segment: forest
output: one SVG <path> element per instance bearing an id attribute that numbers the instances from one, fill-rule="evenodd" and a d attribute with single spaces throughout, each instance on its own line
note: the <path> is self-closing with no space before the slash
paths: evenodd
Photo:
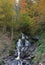
<path id="1" fill-rule="evenodd" d="M 2 58 L 9 55 L 9 54 L 13 55 L 14 54 L 15 46 L 16 48 L 16 43 L 19 38 L 21 34 L 22 33 L 23 33 L 29 37 L 29 41 L 30 40 L 32 45 L 36 45 L 36 50 L 35 48 L 34 53 L 35 57 L 32 59 L 31 60 L 32 63 L 35 63 L 32 65 L 39 65 L 39 63 L 43 63 L 41 64 L 44 65 L 45 65 L 45 64 L 42 64 L 45 63 L 45 0 L 18 0 L 20 1 L 16 3 L 16 0 L 0 0 L 0 65 L 3 65 L 1 64 L 2 62 Z M 38 37 L 38 41 L 36 43 L 35 40 L 32 39 L 36 38 L 37 39 Z"/>

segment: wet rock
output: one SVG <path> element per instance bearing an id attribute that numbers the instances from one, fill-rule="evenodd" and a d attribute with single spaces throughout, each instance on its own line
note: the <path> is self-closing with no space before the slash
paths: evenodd
<path id="1" fill-rule="evenodd" d="M 35 41 L 36 42 L 40 39 L 37 37 L 32 37 L 31 39 Z"/>
<path id="2" fill-rule="evenodd" d="M 17 50 L 15 50 L 15 52 L 14 56 L 17 57 L 18 55 Z"/>
<path id="3" fill-rule="evenodd" d="M 15 60 L 11 62 L 10 61 L 9 65 L 17 65 L 17 61 Z"/>
<path id="4" fill-rule="evenodd" d="M 31 65 L 29 61 L 27 60 L 23 60 L 23 61 L 22 65 Z"/>
<path id="5" fill-rule="evenodd" d="M 22 38 L 17 41 L 17 46 L 16 45 L 15 54 L 14 55 L 10 55 L 5 58 L 3 58 L 4 62 L 3 64 L 5 65 L 31 65 L 29 60 L 31 60 L 32 58 L 34 58 L 34 54 L 32 54 L 32 52 L 34 49 L 31 49 L 31 43 L 29 42 L 28 38 L 25 38 L 26 36 L 24 34 L 22 34 Z M 33 47 L 32 47 L 33 48 Z M 31 50 L 30 49 L 31 49 Z M 18 58 L 18 59 L 17 59 Z M 5 64 L 4 64 L 5 63 Z"/>

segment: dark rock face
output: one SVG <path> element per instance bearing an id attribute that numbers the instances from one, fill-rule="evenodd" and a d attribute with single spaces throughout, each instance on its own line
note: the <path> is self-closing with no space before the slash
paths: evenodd
<path id="1" fill-rule="evenodd" d="M 40 39 L 37 37 L 32 37 L 31 39 L 35 41 L 36 42 Z"/>

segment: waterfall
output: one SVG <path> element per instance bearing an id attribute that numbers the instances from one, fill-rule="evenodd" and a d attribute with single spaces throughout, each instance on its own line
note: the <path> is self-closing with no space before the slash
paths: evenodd
<path id="1" fill-rule="evenodd" d="M 14 65 L 14 63 L 11 64 Z"/>
<path id="2" fill-rule="evenodd" d="M 18 61 L 18 65 L 21 65 L 20 61 Z"/>
<path id="3" fill-rule="evenodd" d="M 18 65 L 22 65 L 22 61 L 20 59 L 18 62 Z"/>
<path id="4" fill-rule="evenodd" d="M 20 51 L 22 44 L 21 46 L 22 42 L 20 38 L 17 43 L 17 47 L 18 57 L 15 59 L 18 60 L 20 59 Z"/>
<path id="5" fill-rule="evenodd" d="M 25 39 L 25 36 L 22 32 L 22 39 Z"/>
<path id="6" fill-rule="evenodd" d="M 28 53 L 27 52 L 30 45 L 30 43 L 28 39 L 28 36 L 25 36 L 22 32 L 21 34 L 21 39 L 19 38 L 17 42 L 17 48 L 16 46 L 17 50 L 18 55 L 17 53 L 17 58 L 15 58 L 15 62 L 14 60 L 10 65 L 30 65 L 30 62 L 24 58 L 25 55 L 27 59 L 26 53 L 27 55 Z M 23 46 L 23 44 L 24 44 L 24 45 Z M 28 54 L 28 56 L 29 56 L 29 55 Z"/>
<path id="7" fill-rule="evenodd" d="M 23 60 L 22 62 L 20 57 L 23 52 L 23 51 L 27 51 L 30 45 L 30 42 L 28 40 L 28 36 L 26 36 L 22 33 L 20 34 L 22 35 L 21 39 L 19 39 L 17 43 L 17 47 L 18 57 L 15 59 L 18 60 L 18 65 L 23 65 Z M 24 62 L 27 63 L 29 65 L 27 61 Z M 23 46 L 23 44 L 24 44 L 24 45 Z M 22 52 L 21 53 L 21 51 L 22 51 Z"/>
<path id="8" fill-rule="evenodd" d="M 25 40 L 25 46 L 28 47 L 30 46 L 30 42 L 27 40 Z"/>

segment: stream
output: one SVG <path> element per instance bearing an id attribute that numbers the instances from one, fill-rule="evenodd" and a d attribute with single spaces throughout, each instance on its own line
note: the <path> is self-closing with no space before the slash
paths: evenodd
<path id="1" fill-rule="evenodd" d="M 31 47 L 31 43 L 29 42 L 29 40 L 28 40 L 28 36 L 25 35 L 23 33 L 21 33 L 21 38 L 18 39 L 18 41 L 17 41 L 16 49 L 17 51 L 15 52 L 17 54 L 17 57 L 14 57 L 14 56 L 10 56 L 6 58 L 3 58 L 3 62 L 2 65 L 31 65 L 30 60 L 31 60 L 31 58 L 33 58 L 34 56 L 33 54 L 31 54 L 32 52 L 30 53 L 30 47 Z M 32 56 L 31 56 L 32 55 Z"/>

